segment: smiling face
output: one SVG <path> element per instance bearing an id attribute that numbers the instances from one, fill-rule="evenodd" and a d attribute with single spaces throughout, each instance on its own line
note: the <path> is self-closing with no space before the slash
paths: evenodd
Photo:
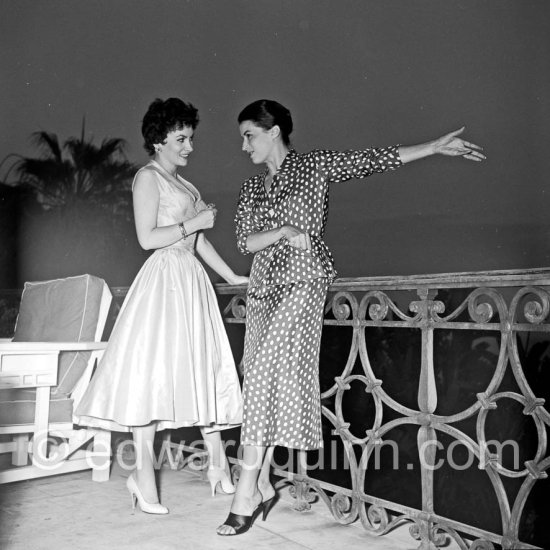
<path id="1" fill-rule="evenodd" d="M 176 170 L 178 167 L 187 165 L 189 155 L 193 150 L 193 140 L 194 130 L 189 126 L 184 126 L 183 128 L 172 131 L 168 133 L 163 143 L 156 145 L 157 151 L 156 158 L 161 165 L 169 171 Z"/>
<path id="2" fill-rule="evenodd" d="M 243 121 L 239 126 L 240 133 L 243 139 L 242 150 L 247 153 L 254 164 L 266 163 L 270 158 L 274 151 L 275 147 L 275 141 L 274 137 L 278 134 L 276 127 L 266 130 L 258 126 L 251 121 Z"/>

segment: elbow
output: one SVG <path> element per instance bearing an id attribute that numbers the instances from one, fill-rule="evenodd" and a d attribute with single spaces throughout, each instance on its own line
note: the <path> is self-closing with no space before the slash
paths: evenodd
<path id="1" fill-rule="evenodd" d="M 138 237 L 138 242 L 140 246 L 143 250 L 151 250 L 156 248 L 150 240 L 151 239 L 139 238 Z"/>
<path id="2" fill-rule="evenodd" d="M 237 248 L 240 253 L 244 255 L 248 255 L 252 253 L 252 251 L 248 248 L 248 244 L 246 239 L 242 240 L 238 240 L 237 244 Z"/>

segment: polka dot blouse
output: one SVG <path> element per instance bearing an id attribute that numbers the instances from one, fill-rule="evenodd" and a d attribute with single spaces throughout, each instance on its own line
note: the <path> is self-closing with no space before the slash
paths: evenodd
<path id="1" fill-rule="evenodd" d="M 256 254 L 254 259 L 250 282 L 251 286 L 261 285 L 284 284 L 301 280 L 311 280 L 322 276 L 333 280 L 336 275 L 332 255 L 323 241 L 323 237 L 328 213 L 328 185 L 394 169 L 402 165 L 397 145 L 383 148 L 375 148 L 359 151 L 338 151 L 317 150 L 301 155 L 291 149 L 273 180 L 269 193 L 264 189 L 267 170 L 245 181 L 241 189 L 235 221 L 238 247 L 243 254 L 250 253 L 246 245 L 247 238 L 250 234 L 277 228 L 290 223 L 311 235 L 312 252 L 292 248 L 284 238 Z"/>

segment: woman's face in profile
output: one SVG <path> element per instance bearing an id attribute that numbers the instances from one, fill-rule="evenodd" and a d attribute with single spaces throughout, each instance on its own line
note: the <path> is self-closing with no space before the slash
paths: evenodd
<path id="1" fill-rule="evenodd" d="M 163 144 L 159 144 L 161 149 L 161 150 L 158 154 L 160 158 L 175 166 L 186 166 L 188 161 L 188 157 L 193 150 L 193 140 L 194 130 L 189 126 L 184 126 L 183 128 L 172 131 L 168 133 Z"/>
<path id="2" fill-rule="evenodd" d="M 243 121 L 239 126 L 240 135 L 243 137 L 242 150 L 247 153 L 254 164 L 260 164 L 265 163 L 273 149 L 274 141 L 270 131 L 257 126 L 253 121 Z"/>

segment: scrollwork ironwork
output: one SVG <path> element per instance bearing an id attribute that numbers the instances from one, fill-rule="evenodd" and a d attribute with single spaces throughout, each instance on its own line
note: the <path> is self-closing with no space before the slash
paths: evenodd
<path id="1" fill-rule="evenodd" d="M 487 540 L 483 539 L 475 539 L 471 544 L 469 548 L 469 550 L 495 550 L 495 547 L 493 543 Z"/>
<path id="2" fill-rule="evenodd" d="M 318 496 L 339 523 L 350 523 L 359 517 L 366 531 L 378 535 L 386 533 L 400 522 L 412 522 L 408 532 L 426 548 L 443 546 L 447 537 L 454 539 L 461 550 L 494 550 L 496 543 L 508 549 L 513 542 L 520 548 L 530 547 L 518 539 L 521 518 L 525 504 L 536 483 L 548 475 L 550 464 L 547 447 L 547 433 L 550 426 L 550 413 L 536 386 L 529 385 L 524 370 L 522 350 L 518 343 L 519 335 L 534 332 L 550 335 L 550 270 L 438 275 L 397 278 L 360 279 L 336 282 L 331 288 L 325 311 L 325 325 L 351 327 L 353 331 L 346 364 L 335 376 L 334 383 L 323 394 L 322 414 L 342 443 L 349 461 L 352 490 L 289 472 L 283 483 L 291 483 L 290 492 L 296 499 L 296 509 L 307 510 Z M 437 439 L 436 432 L 443 432 L 454 441 L 469 446 L 491 484 L 496 509 L 500 513 L 501 533 L 494 533 L 438 515 L 433 479 L 424 469 L 432 465 L 421 463 L 419 475 L 422 489 L 422 505 L 418 508 L 376 498 L 368 493 L 366 472 L 373 466 L 368 461 L 372 453 L 391 437 L 390 432 L 401 426 L 415 426 L 422 435 L 421 441 L 448 445 L 445 438 Z M 488 381 L 459 403 L 460 411 L 446 415 L 437 413 L 444 395 L 442 388 L 445 378 L 439 379 L 437 361 L 441 361 L 441 349 L 434 353 L 435 334 L 442 329 L 454 335 L 457 331 L 474 331 L 488 335 L 497 359 L 489 365 Z M 519 468 L 507 469 L 498 463 L 498 457 L 487 448 L 485 421 L 502 399 L 513 399 L 522 405 L 522 412 L 536 423 L 537 451 Z M 418 330 L 421 337 L 419 364 L 418 405 L 413 408 L 405 405 L 386 378 L 393 375 L 392 371 L 370 363 L 379 359 L 368 331 L 375 326 L 377 335 L 388 329 Z M 342 404 L 354 382 L 363 384 L 369 400 L 374 399 L 375 413 L 362 424 L 368 428 L 365 437 L 358 437 L 349 431 L 353 421 Z M 246 318 L 246 302 L 243 296 L 234 295 L 223 312 L 230 322 L 244 322 Z M 506 477 L 524 478 L 512 503 L 503 483 Z M 457 304 L 447 296 L 438 299 L 438 291 L 459 288 L 468 295 Z M 476 421 L 476 435 L 471 437 L 454 424 Z M 516 379 L 519 390 L 504 387 L 503 380 L 510 381 L 510 371 Z M 411 291 L 416 291 L 417 299 L 404 303 Z M 357 455 L 355 444 L 364 446 L 361 454 Z M 236 289 L 221 289 L 222 294 L 234 293 Z"/>
<path id="3" fill-rule="evenodd" d="M 332 310 L 334 316 L 337 321 L 345 321 L 350 318 L 355 319 L 357 315 L 357 300 L 353 294 L 349 292 L 338 292 L 329 301 L 325 309 L 325 313 Z"/>
<path id="4" fill-rule="evenodd" d="M 349 524 L 357 518 L 357 513 L 356 506 L 353 505 L 353 499 L 350 497 L 342 493 L 335 493 L 330 500 L 330 508 L 334 518 L 340 523 Z"/>
<path id="5" fill-rule="evenodd" d="M 550 312 L 550 297 L 548 291 L 541 288 L 529 286 L 519 290 L 511 301 L 510 312 L 510 321 L 516 321 L 519 306 L 523 298 L 531 295 L 534 299 L 524 302 L 523 312 L 524 316 L 528 323 L 533 324 L 540 325 L 547 319 Z"/>
<path id="6" fill-rule="evenodd" d="M 246 317 L 246 297 L 243 295 L 235 295 L 230 301 L 228 305 L 224 308 L 223 315 L 226 316 L 231 311 L 234 319 L 244 320 Z"/>
<path id="7" fill-rule="evenodd" d="M 411 321 L 414 319 L 405 314 L 385 292 L 377 291 L 364 293 L 359 306 L 359 319 L 363 320 L 367 319 L 367 311 L 368 313 L 368 319 L 377 322 L 381 322 L 387 320 L 388 314 L 391 310 L 399 319 L 406 321 Z"/>
<path id="8" fill-rule="evenodd" d="M 384 534 L 388 529 L 391 522 L 387 510 L 381 506 L 374 504 L 370 504 L 363 502 L 360 507 L 359 514 L 361 522 L 364 528 L 371 533 L 379 535 Z"/>

